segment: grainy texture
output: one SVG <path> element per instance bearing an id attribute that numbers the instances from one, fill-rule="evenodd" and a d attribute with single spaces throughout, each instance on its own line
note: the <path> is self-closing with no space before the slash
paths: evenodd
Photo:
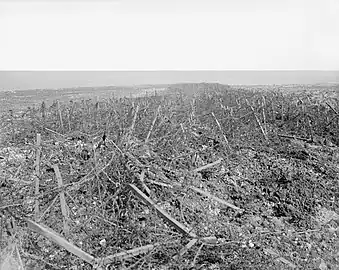
<path id="1" fill-rule="evenodd" d="M 39 200 L 42 217 L 38 224 L 44 224 L 60 234 L 64 228 L 61 206 L 55 198 L 62 190 L 69 210 L 69 242 L 97 259 L 140 248 L 147 253 L 134 253 L 122 261 L 111 262 L 111 267 L 137 269 L 190 269 L 194 264 L 194 269 L 285 269 L 296 267 L 300 269 L 338 269 L 339 177 L 339 116 L 339 101 L 333 86 L 270 86 L 231 88 L 223 84 L 174 84 L 159 96 L 101 99 L 97 102 L 75 99 L 72 103 L 60 102 L 60 111 L 55 104 L 45 103 L 41 112 L 41 102 L 23 111 L 4 112 L 1 120 L 0 177 L 0 209 L 3 220 L 9 220 L 10 215 L 29 218 L 34 217 L 34 170 L 36 133 L 41 133 L 41 144 Z M 27 269 L 91 269 L 90 265 L 28 229 L 24 222 L 18 218 L 14 233 L 1 222 L 1 250 L 8 251 L 13 243 L 20 245 L 21 258 Z M 196 242 L 190 235 L 183 236 L 161 219 L 154 210 L 143 203 L 128 189 L 129 183 L 148 194 L 154 203 L 198 237 Z M 53 168 L 57 164 L 63 181 L 63 186 L 58 188 Z M 244 211 L 228 207 L 221 201 L 226 201 Z M 205 166 L 217 160 L 222 160 L 213 166 Z M 198 189 L 211 196 L 201 196 Z M 262 124 L 266 139 L 257 121 Z M 253 112 L 246 103 L 247 99 L 252 106 Z M 153 247 L 148 252 L 141 247 Z M 202 239 L 215 239 L 208 243 Z M 61 116 L 63 120 L 63 128 L 60 124 Z M 9 253 L 2 252 L 2 257 Z"/>

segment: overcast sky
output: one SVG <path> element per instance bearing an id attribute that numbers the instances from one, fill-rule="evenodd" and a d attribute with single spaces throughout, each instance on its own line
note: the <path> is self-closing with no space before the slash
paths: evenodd
<path id="1" fill-rule="evenodd" d="M 339 0 L 180 0 L 106 0 L 36 1 L 0 0 L 0 69 L 5 70 L 156 70 L 262 70 L 281 69 L 322 70 L 339 70 Z"/>

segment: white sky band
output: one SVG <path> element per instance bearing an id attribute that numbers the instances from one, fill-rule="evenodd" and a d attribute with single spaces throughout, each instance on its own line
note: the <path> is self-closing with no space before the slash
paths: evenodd
<path id="1" fill-rule="evenodd" d="M 134 1 L 130 0 L 112 1 L 17 1 L 0 1 L 0 70 L 208 70 L 270 70 L 274 69 L 307 70 L 339 70 L 339 0 L 276 0 L 267 0 L 251 1 L 247 0 L 171 1 Z"/>

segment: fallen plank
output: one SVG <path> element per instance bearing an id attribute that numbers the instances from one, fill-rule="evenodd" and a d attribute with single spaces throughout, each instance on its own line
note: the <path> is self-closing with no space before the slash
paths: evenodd
<path id="1" fill-rule="evenodd" d="M 188 231 L 188 229 L 182 224 L 173 218 L 166 212 L 163 210 L 158 206 L 148 197 L 134 185 L 133 184 L 129 184 L 129 186 L 134 193 L 145 203 L 156 210 L 160 217 L 164 219 L 167 223 L 175 228 L 180 232 L 185 235 L 187 235 L 193 238 L 196 238 L 196 235 L 193 233 Z"/>
<path id="2" fill-rule="evenodd" d="M 242 209 L 234 205 L 227 202 L 226 201 L 215 196 L 206 191 L 204 191 L 198 188 L 192 186 L 188 187 L 198 193 L 202 193 L 201 194 L 214 200 L 229 207 L 239 211 L 242 211 Z"/>
<path id="3" fill-rule="evenodd" d="M 197 243 L 198 239 L 194 238 L 196 239 L 193 239 L 185 246 L 180 250 L 178 255 L 174 256 L 173 259 L 176 259 L 182 256 L 192 247 Z"/>
<path id="4" fill-rule="evenodd" d="M 36 223 L 28 219 L 26 219 L 29 228 L 38 233 L 42 235 L 70 252 L 88 263 L 92 265 L 95 263 L 95 258 L 89 254 L 83 251 L 79 248 L 75 246 L 60 236 L 54 231 L 46 226 Z"/>
<path id="5" fill-rule="evenodd" d="M 100 260 L 101 265 L 105 265 L 116 261 L 119 260 L 125 260 L 129 258 L 134 257 L 140 254 L 146 253 L 154 249 L 157 245 L 153 245 L 152 244 L 148 245 L 140 247 L 125 251 L 117 253 L 113 255 L 110 255 L 106 257 L 99 259 L 97 259 L 98 263 Z"/>
<path id="6" fill-rule="evenodd" d="M 216 165 L 220 163 L 220 162 L 224 159 L 220 158 L 214 162 L 207 164 L 198 168 L 193 170 L 193 172 L 197 172 L 207 169 Z"/>
<path id="7" fill-rule="evenodd" d="M 68 207 L 65 198 L 65 192 L 62 190 L 61 189 L 59 196 L 60 194 L 60 202 L 62 213 L 63 219 L 63 223 L 64 233 L 67 238 L 69 237 L 69 220 Z M 62 176 L 61 175 L 58 165 L 53 165 L 53 168 L 55 173 L 59 188 L 62 188 L 63 184 Z"/>

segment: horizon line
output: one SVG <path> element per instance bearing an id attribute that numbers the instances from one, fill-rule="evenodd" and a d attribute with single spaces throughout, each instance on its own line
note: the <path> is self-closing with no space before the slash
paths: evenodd
<path id="1" fill-rule="evenodd" d="M 47 71 L 56 72 L 66 72 L 70 71 L 70 72 L 74 71 L 79 72 L 79 71 L 84 72 L 88 72 L 86 71 L 93 72 L 169 72 L 167 71 L 174 72 L 197 72 L 201 71 L 205 72 L 228 71 L 236 71 L 240 72 L 242 71 L 259 72 L 264 71 L 262 72 L 279 71 L 279 72 L 286 71 L 290 71 L 294 72 L 303 71 L 303 72 L 307 71 L 312 72 L 310 71 L 325 72 L 339 72 L 339 68 L 338 70 L 327 69 L 329 70 L 317 69 L 259 69 L 261 70 L 253 69 L 193 69 L 189 70 L 183 69 L 149 69 L 145 70 L 139 69 L 128 70 L 122 69 L 117 70 L 115 69 L 101 69 L 103 70 L 96 69 L 90 70 L 92 69 L 81 70 L 83 69 L 74 69 L 70 70 L 64 69 L 46 69 L 48 70 L 40 69 L 31 69 L 33 70 L 27 69 L 14 70 L 8 69 L 10 70 L 0 70 L 0 72 L 35 72 L 33 71 L 40 72 L 49 72 Z"/>

